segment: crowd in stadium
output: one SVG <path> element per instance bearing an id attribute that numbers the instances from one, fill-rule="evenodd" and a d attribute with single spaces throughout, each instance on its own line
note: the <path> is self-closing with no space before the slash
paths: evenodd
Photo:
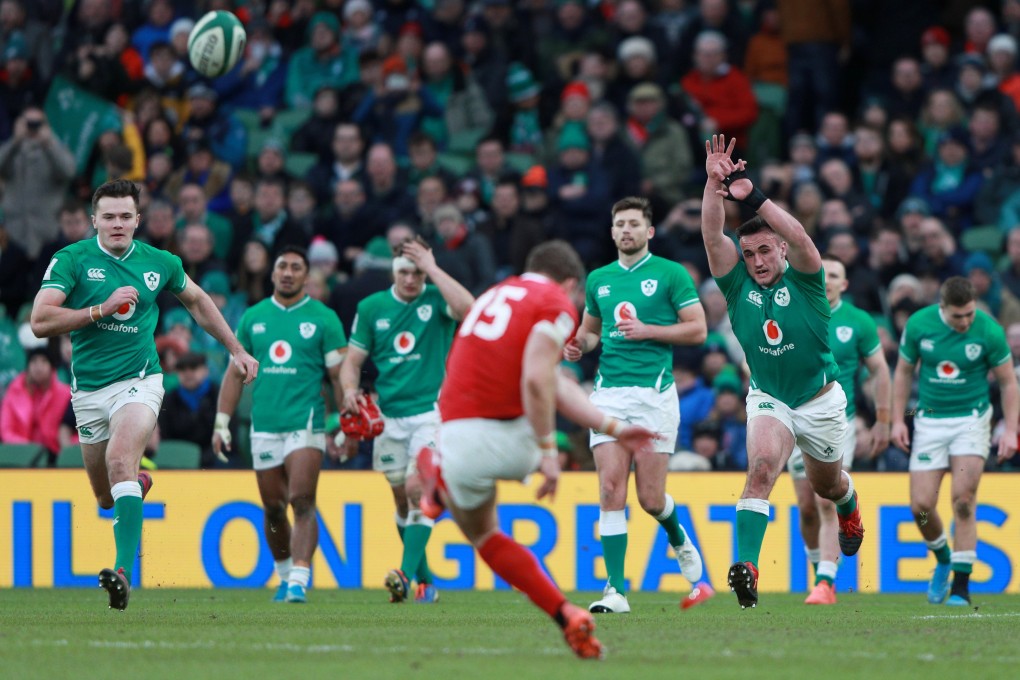
<path id="1" fill-rule="evenodd" d="M 52 255 L 68 244 L 91 236 L 89 197 L 106 179 L 127 178 L 144 186 L 140 238 L 179 255 L 189 276 L 211 295 L 233 328 L 246 308 L 267 296 L 274 253 L 286 245 L 306 246 L 312 267 L 307 293 L 334 308 L 348 332 L 359 300 L 390 285 L 392 248 L 416 233 L 432 244 L 438 264 L 475 295 L 521 269 L 529 249 L 548 238 L 565 238 L 591 270 L 614 259 L 609 206 L 626 195 L 651 199 L 657 227 L 652 252 L 683 263 L 698 285 L 710 332 L 704 347 L 677 347 L 674 368 L 682 416 L 676 470 L 738 470 L 746 468 L 743 355 L 729 327 L 725 299 L 710 275 L 700 228 L 705 138 L 718 132 L 734 138 L 758 186 L 797 217 L 821 249 L 845 262 L 850 285 L 845 297 L 876 318 L 887 360 L 895 366 L 898 340 L 908 315 L 934 302 L 940 283 L 954 274 L 971 278 L 983 307 L 1005 327 L 1015 362 L 1020 364 L 1020 2 L 809 0 L 77 0 L 0 0 L 0 302 L 0 439 L 41 442 L 53 455 L 77 441 L 67 385 L 71 342 L 35 340 L 26 316 Z M 205 448 L 204 465 L 214 466 L 210 445 L 218 386 L 228 355 L 168 294 L 157 341 L 168 383 L 159 436 L 193 441 Z M 189 64 L 186 41 L 197 17 L 211 9 L 230 9 L 246 26 L 248 46 L 239 64 L 221 79 L 204 79 Z M 857 463 L 862 469 L 906 470 L 907 454 L 893 447 L 868 461 L 870 412 L 866 386 L 859 394 Z M 569 469 L 592 469 L 586 434 L 565 430 L 559 440 Z M 597 363 L 597 352 L 563 368 L 588 382 Z M 744 219 L 734 203 L 729 227 Z M 344 467 L 368 467 L 364 454 Z"/>

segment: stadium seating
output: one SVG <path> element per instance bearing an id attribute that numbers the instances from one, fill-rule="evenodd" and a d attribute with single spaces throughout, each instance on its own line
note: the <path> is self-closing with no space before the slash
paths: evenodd
<path id="1" fill-rule="evenodd" d="M 767 159 L 782 157 L 781 138 L 781 122 L 786 108 L 787 92 L 785 87 L 773 83 L 755 82 L 752 87 L 759 106 L 759 117 L 750 130 L 747 146 L 748 160 L 755 165 L 759 165 Z"/>
<path id="2" fill-rule="evenodd" d="M 22 444 L 6 443 L 0 445 L 0 468 L 25 468 L 36 467 L 44 457 L 45 452 L 43 447 L 38 444 Z"/>
<path id="3" fill-rule="evenodd" d="M 969 252 L 984 252 L 995 260 L 1002 252 L 1004 235 L 997 225 L 975 226 L 962 232 L 960 241 L 963 248 Z"/>
<path id="4" fill-rule="evenodd" d="M 190 470 L 199 468 L 201 453 L 200 447 L 194 443 L 181 440 L 163 440 L 160 444 L 154 459 L 160 469 L 167 470 L 173 469 L 180 470 Z"/>
<path id="5" fill-rule="evenodd" d="M 56 463 L 57 468 L 84 468 L 82 451 L 80 445 L 72 445 L 62 448 L 57 458 Z"/>

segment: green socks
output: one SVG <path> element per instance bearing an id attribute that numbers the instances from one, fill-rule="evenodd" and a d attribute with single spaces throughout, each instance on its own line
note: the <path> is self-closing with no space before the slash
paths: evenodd
<path id="1" fill-rule="evenodd" d="M 123 568 L 126 578 L 130 582 L 135 559 L 137 555 L 142 533 L 143 505 L 140 484 L 136 481 L 116 483 L 110 491 L 114 498 L 114 512 L 113 527 L 116 549 L 115 570 Z"/>
<path id="2" fill-rule="evenodd" d="M 426 525 L 417 524 L 407 525 L 408 520 L 397 515 L 397 530 L 404 547 L 401 569 L 409 579 L 415 580 L 419 583 L 431 584 L 434 580 L 428 566 L 425 548 L 430 537 L 433 523 Z M 416 567 L 410 562 L 407 533 L 410 533 L 412 542 L 416 546 L 420 541 L 420 550 L 417 546 L 413 548 L 419 556 Z"/>
<path id="3" fill-rule="evenodd" d="M 737 503 L 736 524 L 739 562 L 749 562 L 757 568 L 761 549 L 769 518 L 769 501 L 762 499 L 742 499 Z"/>
<path id="4" fill-rule="evenodd" d="M 609 584 L 621 595 L 625 595 L 625 560 L 628 540 L 626 510 L 600 510 L 599 523 L 600 538 L 603 549 L 603 553 Z"/>
<path id="5" fill-rule="evenodd" d="M 674 500 L 668 493 L 665 497 L 665 502 L 663 511 L 658 515 L 655 518 L 666 531 L 670 545 L 676 548 L 683 546 L 686 539 L 684 532 L 679 523 Z"/>
<path id="6" fill-rule="evenodd" d="M 945 532 L 936 539 L 932 541 L 926 541 L 926 545 L 934 554 L 939 564 L 948 564 L 952 561 L 952 554 L 948 546 L 948 541 Z"/>

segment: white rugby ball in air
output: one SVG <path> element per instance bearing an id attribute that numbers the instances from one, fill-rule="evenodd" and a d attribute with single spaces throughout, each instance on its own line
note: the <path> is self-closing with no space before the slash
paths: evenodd
<path id="1" fill-rule="evenodd" d="M 246 32 L 239 19 L 232 13 L 225 11 L 210 11 L 196 23 L 188 38 L 188 47 L 189 59 L 193 67 L 204 76 L 212 78 L 224 75 L 236 64 L 244 51 L 246 40 Z"/>

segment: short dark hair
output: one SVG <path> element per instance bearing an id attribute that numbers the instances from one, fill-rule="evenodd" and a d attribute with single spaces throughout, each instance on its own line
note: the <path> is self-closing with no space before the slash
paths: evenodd
<path id="1" fill-rule="evenodd" d="M 427 133 L 421 131 L 417 131 L 410 136 L 408 140 L 408 147 L 415 147 L 423 145 L 430 145 L 434 151 L 438 148 L 435 139 Z"/>
<path id="2" fill-rule="evenodd" d="M 844 262 L 836 256 L 829 253 L 825 253 L 820 256 L 822 261 L 824 262 L 826 261 L 839 263 L 845 266 L 847 265 Z"/>
<path id="3" fill-rule="evenodd" d="M 280 257 L 287 254 L 293 254 L 298 255 L 303 262 L 306 269 L 310 269 L 310 265 L 306 249 L 295 245 L 286 245 L 279 249 L 274 257 L 274 261 Z"/>
<path id="4" fill-rule="evenodd" d="M 287 193 L 287 181 L 281 177 L 275 176 L 264 176 L 257 179 L 255 186 L 256 190 L 270 186 L 278 186 L 285 197 Z"/>
<path id="5" fill-rule="evenodd" d="M 573 277 L 579 281 L 584 280 L 585 270 L 577 251 L 567 242 L 560 239 L 554 239 L 543 243 L 532 249 L 526 258 L 525 271 L 546 275 L 559 284 Z"/>
<path id="6" fill-rule="evenodd" d="M 619 212 L 633 209 L 640 210 L 650 226 L 653 222 L 653 217 L 651 204 L 649 200 L 643 197 L 629 196 L 615 202 L 611 209 L 611 214 L 615 219 L 615 215 Z"/>
<path id="7" fill-rule="evenodd" d="M 972 282 L 967 278 L 958 276 L 954 276 L 947 279 L 942 285 L 940 291 L 940 299 L 943 306 L 951 306 L 958 307 L 966 305 L 976 300 L 976 295 Z"/>
<path id="8" fill-rule="evenodd" d="M 189 351 L 181 355 L 177 360 L 176 367 L 179 370 L 184 370 L 201 367 L 207 365 L 206 355 L 200 352 Z"/>
<path id="9" fill-rule="evenodd" d="M 736 233 L 738 240 L 744 237 L 765 231 L 775 233 L 772 227 L 763 217 L 757 215 L 745 222 L 737 228 Z"/>
<path id="10" fill-rule="evenodd" d="M 65 198 L 57 212 L 57 217 L 64 214 L 74 214 L 80 212 L 87 212 L 85 206 L 78 199 L 72 198 Z"/>
<path id="11" fill-rule="evenodd" d="M 139 186 L 127 179 L 114 179 L 106 182 L 99 186 L 95 191 L 92 198 L 92 209 L 94 214 L 97 210 L 97 205 L 100 198 L 107 197 L 132 197 L 136 212 L 138 211 L 139 205 L 140 190 Z"/>

